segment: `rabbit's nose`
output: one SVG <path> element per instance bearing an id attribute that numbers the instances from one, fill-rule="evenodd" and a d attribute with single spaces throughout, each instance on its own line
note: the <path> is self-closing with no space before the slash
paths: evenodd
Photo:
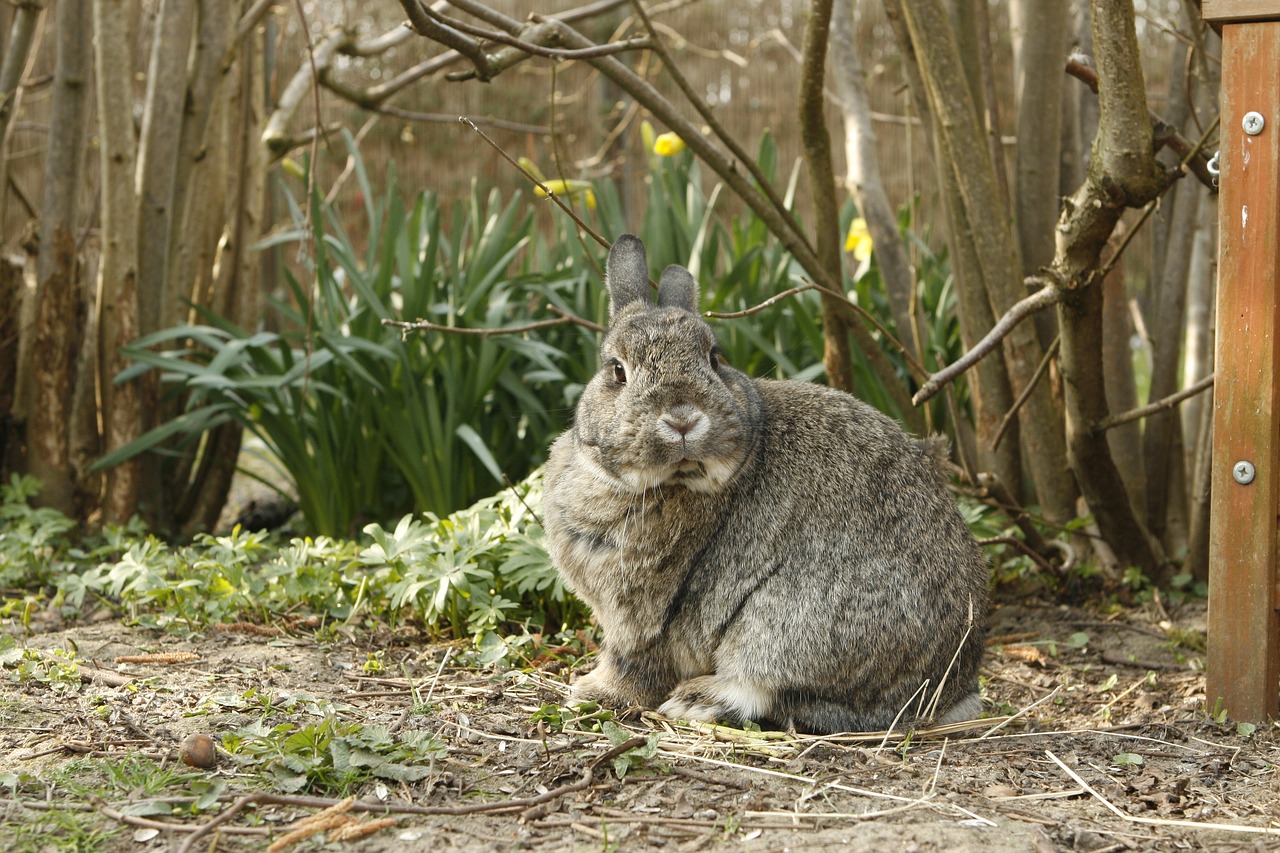
<path id="1" fill-rule="evenodd" d="M 669 432 L 673 433 L 672 437 L 683 439 L 694 438 L 706 431 L 708 427 L 706 415 L 702 411 L 694 410 L 675 410 L 661 415 L 661 423 Z"/>

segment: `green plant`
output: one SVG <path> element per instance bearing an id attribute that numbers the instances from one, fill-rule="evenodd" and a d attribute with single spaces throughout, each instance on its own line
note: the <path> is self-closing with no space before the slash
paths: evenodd
<path id="1" fill-rule="evenodd" d="M 495 192 L 484 198 L 477 192 L 447 215 L 433 195 L 425 192 L 406 210 L 393 181 L 377 203 L 353 142 L 348 139 L 365 205 L 369 239 L 363 253 L 351 242 L 335 209 L 316 190 L 307 202 L 311 217 L 290 197 L 295 227 L 262 243 L 261 247 L 289 243 L 304 246 L 306 283 L 287 273 L 292 301 L 275 303 L 282 332 L 246 330 L 208 311 L 201 311 L 206 324 L 168 329 L 138 340 L 127 352 L 136 362 L 118 381 L 152 370 L 186 400 L 184 413 L 97 462 L 107 467 L 176 437 L 191 443 L 212 427 L 232 420 L 260 438 L 286 472 L 309 528 L 324 535 L 350 535 L 365 521 L 391 519 L 411 510 L 448 513 L 492 492 L 508 478 L 521 479 L 542 457 L 551 436 L 563 426 L 558 408 L 546 406 L 529 388 L 529 382 L 562 381 L 554 347 L 523 334 L 471 335 L 434 331 L 405 335 L 382 321 L 421 318 L 440 326 L 497 328 L 529 320 L 533 308 L 518 290 L 525 250 L 533 236 L 533 216 L 518 194 L 504 205 Z"/>
<path id="2" fill-rule="evenodd" d="M 330 713 L 318 721 L 304 724 L 285 722 L 272 725 L 265 721 L 255 723 L 224 736 L 222 745 L 234 763 L 261 775 L 274 786 L 287 792 L 309 791 L 344 796 L 369 779 L 378 778 L 401 782 L 419 781 L 431 773 L 435 761 L 444 757 L 447 749 L 438 738 L 426 732 L 407 732 L 394 737 L 386 727 L 339 720 Z"/>

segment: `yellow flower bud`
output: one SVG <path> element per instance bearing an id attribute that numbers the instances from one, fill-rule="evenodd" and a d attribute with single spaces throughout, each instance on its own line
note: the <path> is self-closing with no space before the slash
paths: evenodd
<path id="1" fill-rule="evenodd" d="M 674 156 L 684 150 L 686 146 L 685 143 L 676 133 L 669 131 L 658 136 L 653 143 L 653 150 L 655 154 L 665 157 Z"/>

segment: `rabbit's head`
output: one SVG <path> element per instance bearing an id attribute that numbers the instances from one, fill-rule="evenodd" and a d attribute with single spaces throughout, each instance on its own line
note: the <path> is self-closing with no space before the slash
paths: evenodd
<path id="1" fill-rule="evenodd" d="M 607 260 L 606 277 L 611 303 L 609 328 L 600 348 L 600 370 L 585 388 L 575 416 L 576 437 L 593 463 L 620 489 L 638 493 L 655 487 L 680 486 L 699 492 L 717 491 L 730 481 L 746 460 L 759 432 L 760 400 L 752 381 L 725 362 L 710 327 L 697 315 L 697 285 L 688 269 L 673 265 L 664 270 L 659 283 L 657 305 L 652 304 L 645 251 L 640 239 L 626 233 L 616 240 Z"/>

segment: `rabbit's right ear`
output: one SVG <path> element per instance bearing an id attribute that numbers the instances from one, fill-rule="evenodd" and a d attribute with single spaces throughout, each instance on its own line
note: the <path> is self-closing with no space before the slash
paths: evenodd
<path id="1" fill-rule="evenodd" d="M 638 237 L 629 233 L 620 235 L 611 247 L 606 264 L 606 283 L 610 298 L 610 314 L 611 320 L 626 305 L 639 300 L 648 301 L 649 281 L 646 255 L 644 245 Z"/>

